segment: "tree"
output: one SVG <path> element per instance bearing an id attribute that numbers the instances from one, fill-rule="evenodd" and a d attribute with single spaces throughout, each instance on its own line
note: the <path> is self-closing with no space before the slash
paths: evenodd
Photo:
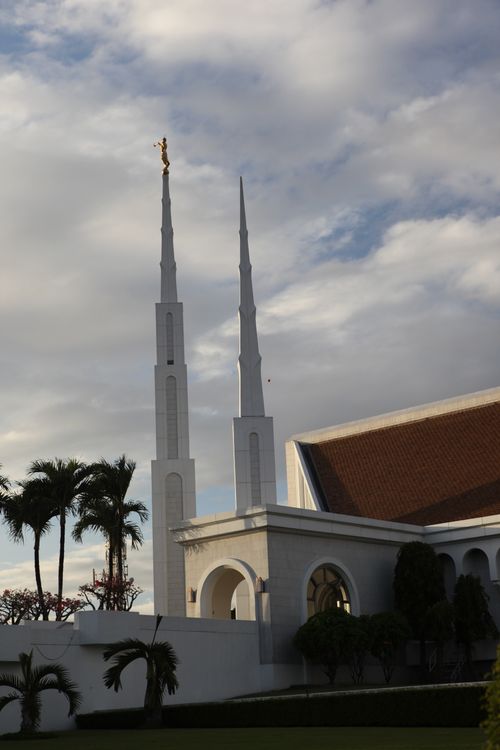
<path id="1" fill-rule="evenodd" d="M 420 661 L 421 669 L 425 671 L 426 655 L 425 642 L 428 634 L 426 628 L 428 610 L 435 604 L 445 598 L 445 590 L 441 563 L 434 550 L 429 544 L 416 541 L 404 544 L 399 551 L 395 569 L 393 585 L 396 607 L 406 618 L 412 630 L 413 635 L 420 643 Z"/>
<path id="2" fill-rule="evenodd" d="M 395 667 L 397 653 L 401 646 L 411 635 L 411 630 L 405 618 L 400 612 L 383 612 L 372 615 L 370 619 L 371 637 L 371 643 L 370 652 L 381 664 L 386 684 L 391 680 Z"/>
<path id="3" fill-rule="evenodd" d="M 21 491 L 16 494 L 11 494 L 2 501 L 2 507 L 4 518 L 9 530 L 10 537 L 16 542 L 24 542 L 23 528 L 26 526 L 30 528 L 34 537 L 34 565 L 38 599 L 44 621 L 48 619 L 48 614 L 45 606 L 40 567 L 40 544 L 41 538 L 50 528 L 52 519 L 58 512 L 51 496 L 47 495 L 45 484 L 36 478 L 20 483 Z"/>
<path id="4" fill-rule="evenodd" d="M 489 598 L 484 589 L 479 578 L 471 574 L 458 576 L 454 592 L 454 612 L 455 632 L 457 643 L 463 647 L 468 671 L 472 675 L 472 651 L 474 642 L 489 637 L 498 637 L 498 630 L 489 611 L 488 603 Z"/>
<path id="5" fill-rule="evenodd" d="M 148 644 L 138 639 L 126 639 L 116 642 L 103 652 L 103 657 L 105 661 L 113 660 L 112 666 L 107 669 L 104 675 L 104 683 L 107 688 L 114 688 L 115 692 L 122 688 L 121 679 L 122 672 L 129 664 L 138 659 L 144 659 L 146 663 L 146 689 L 144 701 L 144 706 L 146 722 L 149 726 L 161 726 L 162 720 L 162 705 L 165 689 L 170 694 L 174 693 L 178 686 L 178 682 L 175 673 L 178 662 L 176 655 L 171 645 L 167 642 L 155 642 L 157 631 L 162 618 L 158 614 L 152 642 Z"/>
<path id="6" fill-rule="evenodd" d="M 364 670 L 366 657 L 369 652 L 371 644 L 371 628 L 370 617 L 367 615 L 361 615 L 357 617 L 351 615 L 351 619 L 347 623 L 345 654 L 349 664 L 352 679 L 355 684 L 362 684 L 364 677 Z"/>
<path id="7" fill-rule="evenodd" d="M 124 563 L 126 540 L 130 539 L 132 548 L 136 549 L 142 545 L 143 537 L 139 526 L 128 519 L 133 514 L 137 514 L 141 523 L 148 519 L 148 512 L 144 504 L 137 501 L 126 501 L 126 496 L 135 468 L 135 463 L 123 455 L 112 463 L 102 460 L 93 466 L 93 481 L 79 504 L 79 516 L 72 533 L 76 541 L 81 542 L 83 534 L 89 530 L 102 533 L 106 538 L 108 546 L 108 579 L 121 581 L 125 579 Z M 123 609 L 122 603 L 115 608 L 109 598 L 106 609 L 114 608 Z"/>
<path id="8" fill-rule="evenodd" d="M 445 643 L 453 637 L 454 629 L 454 608 L 452 604 L 445 599 L 433 605 L 427 612 L 425 626 L 425 628 L 428 638 L 436 644 L 437 657 L 436 664 L 436 670 L 437 678 L 440 679 L 442 672 L 444 648 Z"/>
<path id="9" fill-rule="evenodd" d="M 0 687 L 12 688 L 12 692 L 0 697 L 0 712 L 6 705 L 18 699 L 21 704 L 21 732 L 30 733 L 36 731 L 40 724 L 42 707 L 40 692 L 47 690 L 56 690 L 68 699 L 69 707 L 68 716 L 74 715 L 81 701 L 80 695 L 75 684 L 70 680 L 67 670 L 58 664 L 33 666 L 33 652 L 28 653 L 23 652 L 19 654 L 21 677 L 13 674 L 0 674 Z"/>
<path id="10" fill-rule="evenodd" d="M 0 597 L 0 624 L 18 624 L 24 619 L 28 619 L 30 610 L 33 604 L 38 601 L 37 593 L 26 589 L 16 589 L 11 590 L 5 589 Z"/>
<path id="11" fill-rule="evenodd" d="M 490 681 L 487 685 L 485 693 L 485 697 L 486 719 L 482 722 L 481 727 L 485 733 L 487 742 L 484 750 L 500 750 L 500 645 L 497 649 L 497 657 L 493 667 L 491 675 L 489 675 Z"/>
<path id="12" fill-rule="evenodd" d="M 324 672 L 328 677 L 330 684 L 334 683 L 338 667 L 341 661 L 347 661 L 350 633 L 352 632 L 351 623 L 352 616 L 341 608 L 331 608 L 314 615 L 303 625 L 299 628 L 293 639 L 294 645 L 306 658 L 319 663 L 324 667 Z"/>
<path id="13" fill-rule="evenodd" d="M 65 552 L 66 520 L 68 514 L 75 514 L 76 504 L 86 490 L 90 483 L 92 468 L 74 458 L 64 460 L 56 458 L 52 460 L 37 460 L 32 462 L 28 469 L 28 474 L 38 479 L 45 489 L 48 496 L 52 497 L 58 511 L 60 530 L 58 576 L 58 587 L 57 594 L 60 610 L 63 597 L 64 564 Z M 56 619 L 61 620 L 60 611 L 56 611 Z"/>
<path id="14" fill-rule="evenodd" d="M 0 624 L 18 624 L 23 620 L 38 620 L 43 614 L 37 592 L 26 589 L 6 589 L 0 596 Z M 82 599 L 66 597 L 60 602 L 58 597 L 49 592 L 43 592 L 44 609 L 48 616 L 50 613 L 59 614 L 58 620 L 65 621 L 73 614 L 86 606 L 87 602 Z"/>
<path id="15" fill-rule="evenodd" d="M 79 592 L 84 598 L 87 604 L 94 610 L 102 610 L 107 608 L 117 610 L 130 611 L 135 601 L 143 591 L 140 587 L 135 584 L 133 578 L 120 581 L 116 578 L 109 580 L 108 576 L 103 572 L 102 578 L 97 578 L 91 583 L 79 587 Z"/>

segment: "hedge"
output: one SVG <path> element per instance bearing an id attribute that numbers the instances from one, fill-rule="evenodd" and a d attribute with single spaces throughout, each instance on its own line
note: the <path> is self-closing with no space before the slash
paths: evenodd
<path id="1" fill-rule="evenodd" d="M 78 714 L 76 717 L 76 724 L 79 729 L 132 729 L 140 727 L 144 722 L 145 716 L 143 708 L 135 708 L 135 709 L 103 711 L 99 711 L 88 714 Z"/>
<path id="2" fill-rule="evenodd" d="M 367 690 L 342 693 L 316 694 L 309 697 L 301 696 L 251 699 L 198 704 L 187 704 L 163 707 L 163 723 L 170 727 L 205 727 L 334 726 L 476 727 L 486 717 L 482 707 L 485 684 L 467 685 L 438 687 L 434 686 L 384 690 Z M 138 727 L 143 720 L 143 710 L 136 709 L 128 711 L 99 712 L 77 716 L 77 726 L 82 729 L 129 728 Z"/>

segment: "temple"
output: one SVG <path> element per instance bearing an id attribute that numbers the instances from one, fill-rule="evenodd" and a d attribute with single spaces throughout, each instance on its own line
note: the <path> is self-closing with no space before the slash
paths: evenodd
<path id="1" fill-rule="evenodd" d="M 479 576 L 490 598 L 490 609 L 500 625 L 500 408 L 500 388 L 292 436 L 285 445 L 288 489 L 286 504 L 277 504 L 272 417 L 265 414 L 243 182 L 240 178 L 239 274 L 240 278 L 239 414 L 233 421 L 235 496 L 235 511 L 202 517 L 188 516 L 195 500 L 180 505 L 177 492 L 164 491 L 157 483 L 156 518 L 161 519 L 161 528 L 155 528 L 155 583 L 159 611 L 174 612 L 168 607 L 161 609 L 166 590 L 175 589 L 179 600 L 174 611 L 207 621 L 236 620 L 255 623 L 258 640 L 258 670 L 268 689 L 304 680 L 302 660 L 292 646 L 293 635 L 307 617 L 334 604 L 358 615 L 393 609 L 392 580 L 398 549 L 406 542 L 418 540 L 432 543 L 441 560 L 450 597 L 458 574 L 471 572 Z M 163 392 L 169 364 L 157 381 L 157 424 L 165 425 Z M 177 469 L 170 458 L 162 467 L 160 484 L 174 472 L 183 480 L 187 465 Z M 187 416 L 181 409 L 172 430 L 187 430 Z M 168 212 L 166 233 L 171 236 L 171 218 Z"/>

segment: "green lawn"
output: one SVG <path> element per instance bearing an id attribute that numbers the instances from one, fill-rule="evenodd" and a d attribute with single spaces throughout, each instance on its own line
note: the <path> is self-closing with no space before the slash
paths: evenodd
<path id="1" fill-rule="evenodd" d="M 206 729 L 184 729 L 109 731 L 86 731 L 62 733 L 56 737 L 38 741 L 1 741 L 0 750 L 111 750 L 136 750 L 141 747 L 174 750 L 306 750 L 480 750 L 483 746 L 483 737 L 479 729 L 461 728 L 299 728 Z"/>

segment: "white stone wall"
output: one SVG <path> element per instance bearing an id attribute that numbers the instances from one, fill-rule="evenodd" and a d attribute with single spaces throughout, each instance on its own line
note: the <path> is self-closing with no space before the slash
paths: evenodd
<path id="1" fill-rule="evenodd" d="M 36 663 L 58 662 L 64 664 L 85 698 L 79 712 L 84 713 L 107 709 L 137 707 L 143 704 L 145 685 L 145 670 L 143 661 L 129 666 L 123 674 L 123 690 L 117 693 L 104 687 L 102 676 L 106 666 L 101 656 L 106 644 L 127 637 L 151 641 L 157 618 L 134 613 L 82 612 L 75 615 L 75 624 L 28 622 L 18 626 L 8 625 L 0 626 L 0 672 L 16 672 L 19 652 L 33 650 Z M 169 617 L 163 619 L 156 640 L 167 640 L 172 644 L 180 660 L 177 673 L 180 687 L 175 696 L 165 696 L 165 703 L 198 702 L 221 699 L 258 691 L 266 687 L 265 677 L 259 668 L 258 638 L 255 622 L 223 621 Z M 42 730 L 74 728 L 74 720 L 67 717 L 67 701 L 55 691 L 46 691 L 43 695 Z M 19 703 L 15 702 L 0 712 L 0 733 L 18 730 L 20 721 Z M 8 691 L 0 687 L 0 695 Z"/>

